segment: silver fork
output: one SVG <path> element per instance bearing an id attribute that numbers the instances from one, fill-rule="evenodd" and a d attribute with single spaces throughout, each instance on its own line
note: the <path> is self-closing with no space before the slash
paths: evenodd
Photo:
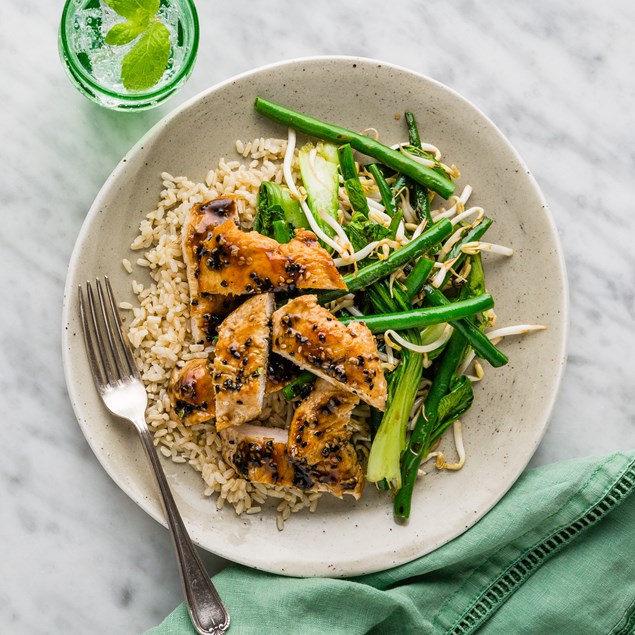
<path id="1" fill-rule="evenodd" d="M 153 443 L 152 437 L 145 419 L 147 396 L 132 354 L 131 347 L 123 330 L 109 279 L 105 277 L 105 294 L 100 281 L 96 279 L 97 302 L 90 282 L 86 283 L 87 295 L 87 308 L 81 286 L 79 288 L 79 309 L 89 363 L 98 392 L 108 409 L 115 415 L 132 422 L 139 434 L 146 454 L 155 473 L 174 546 L 187 606 L 194 628 L 202 635 L 221 635 L 229 628 L 230 618 L 198 555 L 185 527 L 170 490 Z"/>

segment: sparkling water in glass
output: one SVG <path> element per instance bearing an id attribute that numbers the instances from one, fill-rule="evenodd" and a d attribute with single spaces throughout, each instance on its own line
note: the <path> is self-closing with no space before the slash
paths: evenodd
<path id="1" fill-rule="evenodd" d="M 125 45 L 110 45 L 105 42 L 106 35 L 113 26 L 126 20 L 101 0 L 67 0 L 60 25 L 59 43 L 60 53 L 70 78 L 82 93 L 101 105 L 115 109 L 144 109 L 154 107 L 175 93 L 185 82 L 193 69 L 198 43 L 198 19 L 192 0 L 162 0 L 156 17 L 169 31 L 170 51 L 166 70 L 156 84 L 144 91 L 131 91 L 124 86 L 121 76 L 122 63 L 125 56 L 136 44 L 137 38 Z"/>

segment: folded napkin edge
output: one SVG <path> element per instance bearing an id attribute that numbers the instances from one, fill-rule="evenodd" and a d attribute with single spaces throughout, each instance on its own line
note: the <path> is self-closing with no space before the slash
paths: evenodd
<path id="1" fill-rule="evenodd" d="M 451 622 L 448 629 L 447 612 L 455 612 L 451 609 L 452 599 L 469 583 L 467 579 L 460 589 L 448 598 L 435 617 L 435 623 L 442 628 L 445 635 L 468 635 L 474 632 L 496 612 L 517 589 L 547 561 L 589 529 L 622 503 L 635 489 L 635 460 L 625 454 L 617 453 L 609 456 L 607 460 L 598 465 L 584 482 L 551 517 L 559 514 L 574 502 L 579 503 L 579 498 L 584 496 L 596 476 L 612 462 L 629 460 L 617 475 L 607 474 L 610 479 L 602 489 L 600 495 L 595 497 L 595 502 L 567 523 L 559 525 L 545 536 L 522 550 L 521 554 L 493 579 L 489 585 L 482 591 L 462 613 Z M 490 563 L 489 559 L 478 568 L 485 568 Z M 518 543 L 526 538 L 526 534 L 518 538 Z"/>

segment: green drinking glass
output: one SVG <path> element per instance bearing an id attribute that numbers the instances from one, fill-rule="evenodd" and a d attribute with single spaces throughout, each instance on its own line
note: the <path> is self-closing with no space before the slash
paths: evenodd
<path id="1" fill-rule="evenodd" d="M 189 78 L 195 63 L 199 38 L 199 25 L 194 0 L 80 0 L 67 0 L 62 13 L 58 40 L 60 55 L 70 79 L 81 93 L 102 106 L 117 110 L 141 110 L 155 107 L 176 93 Z"/>

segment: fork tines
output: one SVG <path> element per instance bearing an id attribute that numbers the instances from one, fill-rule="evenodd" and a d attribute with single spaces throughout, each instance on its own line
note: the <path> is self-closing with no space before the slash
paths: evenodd
<path id="1" fill-rule="evenodd" d="M 95 279 L 97 302 L 90 282 L 86 283 L 87 308 L 81 284 L 78 289 L 80 317 L 91 370 L 96 384 L 101 393 L 110 385 L 116 384 L 133 377 L 138 379 L 139 375 L 128 340 L 123 329 L 109 278 L 104 276 L 105 294 L 100 279 Z"/>

